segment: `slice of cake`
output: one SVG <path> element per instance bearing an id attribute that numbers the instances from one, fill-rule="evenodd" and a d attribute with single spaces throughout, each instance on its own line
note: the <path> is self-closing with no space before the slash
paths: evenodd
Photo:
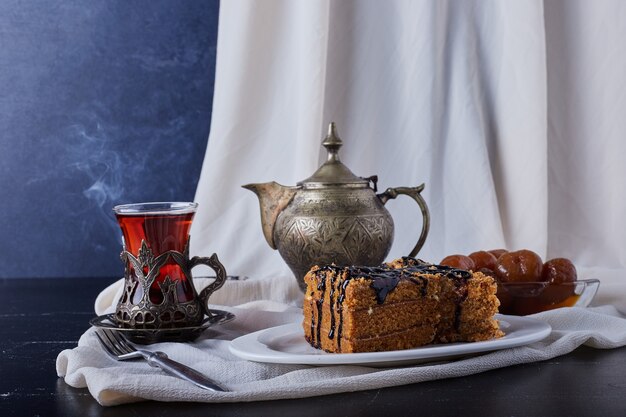
<path id="1" fill-rule="evenodd" d="M 402 258 L 378 267 L 359 267 L 315 266 L 305 275 L 306 290 L 303 308 L 304 316 L 303 325 L 305 337 L 313 347 L 336 353 L 384 351 L 414 348 L 432 343 L 469 342 L 493 339 L 503 335 L 494 316 L 500 304 L 496 296 L 496 285 L 494 279 L 479 272 L 475 273 L 449 267 L 429 264 L 410 258 Z"/>

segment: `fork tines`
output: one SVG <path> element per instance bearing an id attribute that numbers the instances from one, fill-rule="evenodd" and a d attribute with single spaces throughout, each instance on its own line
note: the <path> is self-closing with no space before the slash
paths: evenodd
<path id="1" fill-rule="evenodd" d="M 118 357 L 135 351 L 135 349 L 126 341 L 122 335 L 117 332 L 111 330 L 105 329 L 100 329 L 95 333 L 101 344 L 108 353 L 113 356 Z"/>

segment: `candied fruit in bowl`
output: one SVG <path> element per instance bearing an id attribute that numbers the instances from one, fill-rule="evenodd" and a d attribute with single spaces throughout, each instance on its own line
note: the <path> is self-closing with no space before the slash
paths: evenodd
<path id="1" fill-rule="evenodd" d="M 450 255 L 444 258 L 440 263 L 440 265 L 466 270 L 474 270 L 475 266 L 474 262 L 470 257 L 463 255 L 455 254 L 457 255 Z"/>
<path id="2" fill-rule="evenodd" d="M 594 279 L 578 280 L 576 268 L 570 260 L 565 258 L 556 258 L 543 262 L 540 256 L 531 250 L 508 251 L 503 249 L 496 249 L 487 251 L 475 251 L 468 256 L 462 255 L 452 255 L 443 259 L 442 264 L 457 268 L 481 272 L 494 278 L 497 284 L 497 296 L 500 302 L 499 312 L 503 314 L 516 315 L 527 315 L 562 307 L 580 306 L 585 307 L 590 304 L 599 286 L 599 281 Z"/>
<path id="3" fill-rule="evenodd" d="M 495 270 L 496 276 L 500 282 L 537 282 L 541 280 L 543 264 L 541 257 L 533 251 L 527 250 L 520 250 L 502 254 L 497 260 Z"/>
<path id="4" fill-rule="evenodd" d="M 563 258 L 556 258 L 546 262 L 543 266 L 542 271 L 542 281 L 546 281 L 554 284 L 558 284 L 568 282 L 573 282 L 577 280 L 577 272 L 575 267 L 570 260 Z"/>
<path id="5" fill-rule="evenodd" d="M 491 253 L 487 251 L 477 251 L 468 255 L 474 262 L 476 270 L 487 269 L 491 271 L 495 271 L 496 266 L 498 258 Z"/>

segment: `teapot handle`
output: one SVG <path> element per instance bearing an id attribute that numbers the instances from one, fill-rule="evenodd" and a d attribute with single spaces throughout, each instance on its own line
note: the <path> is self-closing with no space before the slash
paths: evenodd
<path id="1" fill-rule="evenodd" d="M 399 195 L 406 195 L 415 200 L 420 207 L 423 219 L 421 234 L 417 243 L 408 256 L 411 257 L 415 257 L 424 244 L 428 234 L 430 225 L 430 218 L 427 205 L 420 193 L 424 190 L 426 184 L 422 184 L 416 187 L 403 187 L 389 188 L 384 192 L 380 194 L 377 194 L 383 205 L 390 199 L 394 199 Z"/>

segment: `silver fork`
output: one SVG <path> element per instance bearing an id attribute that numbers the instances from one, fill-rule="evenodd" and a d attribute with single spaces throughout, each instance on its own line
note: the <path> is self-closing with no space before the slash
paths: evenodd
<path id="1" fill-rule="evenodd" d="M 191 382 L 197 386 L 204 389 L 214 391 L 226 391 L 212 380 L 195 370 L 187 366 L 168 358 L 164 352 L 158 351 L 153 352 L 145 350 L 138 349 L 129 342 L 118 332 L 105 329 L 100 329 L 96 331 L 96 335 L 104 349 L 113 359 L 121 361 L 140 358 L 146 360 L 150 366 L 157 367 L 169 374 Z"/>

